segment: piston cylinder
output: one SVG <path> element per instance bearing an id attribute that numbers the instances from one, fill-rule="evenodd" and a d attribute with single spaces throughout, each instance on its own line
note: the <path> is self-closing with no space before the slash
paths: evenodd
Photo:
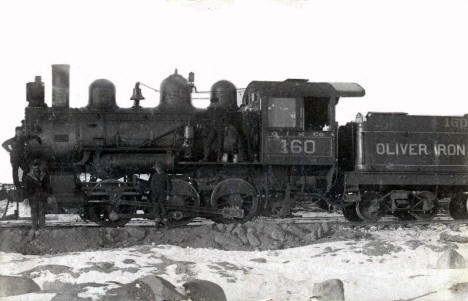
<path id="1" fill-rule="evenodd" d="M 70 65 L 60 64 L 58 65 L 52 65 L 52 107 L 59 108 L 69 108 L 69 75 Z"/>

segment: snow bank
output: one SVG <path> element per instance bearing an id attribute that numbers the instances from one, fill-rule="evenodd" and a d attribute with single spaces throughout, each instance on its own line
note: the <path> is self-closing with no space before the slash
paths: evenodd
<path id="1" fill-rule="evenodd" d="M 208 280 L 219 284 L 225 291 L 228 300 L 261 300 L 271 298 L 275 300 L 308 300 L 312 293 L 314 283 L 336 278 L 343 280 L 346 300 L 387 300 L 406 299 L 429 294 L 417 300 L 449 300 L 454 297 L 449 289 L 456 283 L 468 281 L 468 269 L 434 269 L 433 267 L 441 253 L 447 246 L 445 242 L 439 240 L 439 234 L 443 231 L 451 231 L 443 226 L 432 226 L 425 230 L 402 229 L 381 231 L 371 231 L 372 239 L 327 242 L 290 249 L 270 251 L 229 251 L 201 248 L 185 248 L 167 245 L 149 245 L 89 252 L 69 253 L 58 255 L 35 256 L 12 253 L 0 253 L 0 274 L 17 275 L 38 266 L 49 265 L 62 265 L 70 267 L 70 271 L 57 274 L 47 271 L 34 272 L 30 276 L 42 287 L 46 282 L 57 281 L 75 283 L 96 282 L 107 286 L 84 289 L 78 296 L 97 298 L 107 290 L 121 283 L 128 283 L 146 275 L 158 275 L 168 280 L 182 290 L 182 283 L 195 278 Z M 468 254 L 468 244 L 453 244 L 460 254 Z M 367 250 L 379 245 L 386 246 L 378 252 Z M 109 269 L 100 268 L 102 262 L 108 263 Z M 466 227 L 462 227 L 461 231 L 467 231 Z"/>

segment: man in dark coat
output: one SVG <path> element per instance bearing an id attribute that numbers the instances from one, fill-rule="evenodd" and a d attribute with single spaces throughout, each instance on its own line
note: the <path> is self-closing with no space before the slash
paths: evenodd
<path id="1" fill-rule="evenodd" d="M 32 227 L 33 231 L 45 226 L 45 209 L 47 202 L 48 198 L 52 193 L 49 176 L 45 172 L 41 170 L 40 161 L 38 160 L 34 160 L 31 169 L 28 173 L 24 178 L 24 183 L 26 196 L 29 200 L 31 208 Z"/>
<path id="2" fill-rule="evenodd" d="M 204 158 L 200 161 L 208 161 L 210 154 L 214 151 L 216 155 L 216 160 L 221 161 L 223 149 L 225 130 L 226 125 L 227 121 L 226 119 L 227 117 L 226 110 L 218 105 L 218 99 L 213 99 L 210 105 L 205 113 L 205 119 L 206 121 L 204 125 L 203 134 L 204 138 L 203 145 Z"/>
<path id="3" fill-rule="evenodd" d="M 25 159 L 25 147 L 28 140 L 35 139 L 40 143 L 42 142 L 39 137 L 34 135 L 29 137 L 24 136 L 23 127 L 16 127 L 15 132 L 15 136 L 3 142 L 2 146 L 6 151 L 10 153 L 10 160 L 12 167 L 12 175 L 14 184 L 17 189 L 21 188 L 18 173 L 20 166 L 24 173 L 25 169 L 24 163 Z"/>
<path id="4" fill-rule="evenodd" d="M 156 162 L 153 167 L 155 171 L 150 177 L 150 197 L 153 207 L 153 212 L 156 226 L 158 226 L 160 223 L 167 224 L 167 212 L 165 204 L 166 201 L 169 200 L 169 194 L 172 189 L 172 185 L 169 177 L 159 162 Z"/>

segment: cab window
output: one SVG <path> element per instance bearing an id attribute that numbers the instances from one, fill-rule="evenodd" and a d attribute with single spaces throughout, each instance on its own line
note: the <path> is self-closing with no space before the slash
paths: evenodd
<path id="1" fill-rule="evenodd" d="M 328 114 L 329 100 L 328 98 L 306 97 L 304 99 L 304 129 L 307 131 L 324 131 L 329 129 L 329 118 Z"/>
<path id="2" fill-rule="evenodd" d="M 268 127 L 292 128 L 296 128 L 296 102 L 297 102 L 296 98 L 285 98 L 273 97 L 268 100 Z"/>

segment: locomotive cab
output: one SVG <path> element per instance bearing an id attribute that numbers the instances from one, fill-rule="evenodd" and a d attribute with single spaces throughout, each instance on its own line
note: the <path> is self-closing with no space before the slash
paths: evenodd
<path id="1" fill-rule="evenodd" d="M 359 85 L 351 83 L 311 83 L 306 80 L 298 79 L 289 79 L 282 82 L 252 82 L 246 89 L 243 103 L 247 111 L 257 111 L 262 121 L 260 130 L 261 134 L 259 156 L 262 162 L 270 164 L 317 165 L 331 165 L 336 163 L 336 135 L 335 106 L 341 96 L 356 97 L 364 95 L 364 90 Z"/>
<path id="2" fill-rule="evenodd" d="M 248 132 L 250 136 L 248 148 L 249 153 L 258 154 L 258 160 L 268 172 L 265 180 L 268 184 L 268 190 L 266 194 L 272 197 L 265 201 L 270 204 L 271 212 L 275 212 L 279 207 L 281 212 L 288 212 L 283 209 L 288 207 L 291 199 L 309 201 L 323 208 L 329 202 L 326 193 L 333 186 L 337 163 L 337 124 L 335 120 L 335 108 L 340 97 L 357 97 L 365 95 L 364 89 L 359 85 L 352 83 L 313 83 L 300 79 L 290 79 L 280 82 L 251 81 L 244 94 L 243 105 L 243 111 L 250 122 Z M 258 137 L 255 136 L 256 128 L 258 124 Z"/>

